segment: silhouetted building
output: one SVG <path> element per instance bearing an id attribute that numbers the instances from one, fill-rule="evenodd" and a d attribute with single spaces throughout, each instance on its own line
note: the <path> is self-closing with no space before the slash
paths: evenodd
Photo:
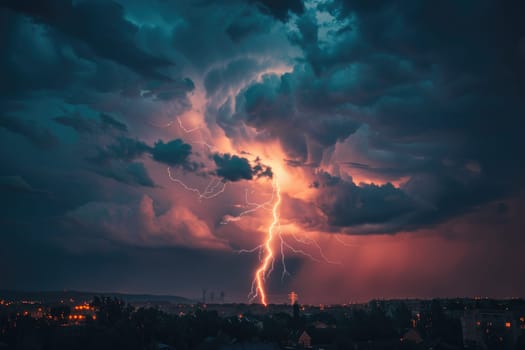
<path id="1" fill-rule="evenodd" d="M 406 341 L 411 342 L 417 344 L 419 344 L 423 342 L 423 339 L 421 335 L 417 330 L 413 329 L 410 329 L 404 333 L 401 339 L 402 341 Z"/>
<path id="2" fill-rule="evenodd" d="M 312 338 L 311 337 L 306 331 L 303 331 L 299 337 L 297 343 L 302 346 L 305 347 L 310 347 Z"/>
<path id="3" fill-rule="evenodd" d="M 512 312 L 503 310 L 483 309 L 472 310 L 466 311 L 461 319 L 463 339 L 463 345 L 468 348 L 473 348 L 480 347 L 483 349 L 489 349 L 495 347 L 507 349 L 513 349 L 519 335 L 519 325 L 517 320 L 514 320 Z"/>

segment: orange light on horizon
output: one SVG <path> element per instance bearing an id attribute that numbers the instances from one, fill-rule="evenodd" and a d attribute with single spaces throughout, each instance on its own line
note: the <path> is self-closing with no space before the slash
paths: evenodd
<path id="1" fill-rule="evenodd" d="M 505 322 L 505 327 L 507 328 L 511 328 L 511 322 Z"/>

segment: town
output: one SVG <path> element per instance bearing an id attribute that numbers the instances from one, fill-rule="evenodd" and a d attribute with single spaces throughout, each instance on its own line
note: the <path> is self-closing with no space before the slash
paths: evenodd
<path id="1" fill-rule="evenodd" d="M 422 299 L 372 300 L 368 302 L 337 305 L 304 305 L 298 302 L 296 293 L 292 292 L 288 303 L 270 305 L 235 303 L 203 303 L 175 297 L 167 298 L 139 297 L 61 293 L 47 294 L 38 300 L 38 293 L 32 293 L 32 299 L 17 299 L 15 294 L 0 297 L 0 349 L 225 349 L 254 349 L 352 349 L 356 350 L 373 349 L 488 349 L 525 349 L 525 301 L 521 299 L 496 300 L 482 297 L 426 300 Z"/>

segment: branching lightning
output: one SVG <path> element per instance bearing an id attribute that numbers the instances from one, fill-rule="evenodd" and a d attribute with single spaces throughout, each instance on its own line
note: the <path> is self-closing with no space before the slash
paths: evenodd
<path id="1" fill-rule="evenodd" d="M 346 242 L 339 237 L 338 235 L 334 235 L 335 239 L 344 246 L 347 247 L 354 247 L 358 245 Z"/>
<path id="2" fill-rule="evenodd" d="M 209 182 L 204 191 L 202 191 L 196 188 L 188 186 L 185 182 L 173 176 L 170 167 L 167 168 L 168 177 L 170 180 L 182 186 L 185 190 L 196 193 L 198 196 L 199 200 L 206 199 L 211 199 L 216 197 L 225 191 L 227 183 L 218 178 L 214 178 Z M 202 125 L 189 129 L 184 126 L 181 119 L 178 116 L 176 120 L 179 126 L 182 131 L 188 134 L 201 130 L 203 127 Z M 201 144 L 205 146 L 210 150 L 215 147 L 205 142 L 201 133 L 200 135 L 202 141 L 196 142 L 191 142 L 197 144 Z M 175 121 L 171 121 L 163 126 L 158 126 L 163 128 L 170 127 Z"/>
<path id="3" fill-rule="evenodd" d="M 321 259 L 317 258 L 306 251 L 295 247 L 287 241 L 281 231 L 279 210 L 282 200 L 280 186 L 275 176 L 272 185 L 272 197 L 269 201 L 259 204 L 255 203 L 251 203 L 246 199 L 247 203 L 256 206 L 239 214 L 242 215 L 261 208 L 265 208 L 273 201 L 271 209 L 272 215 L 272 221 L 268 228 L 265 241 L 260 245 L 254 248 L 239 250 L 239 253 L 253 253 L 258 251 L 260 263 L 255 272 L 251 290 L 249 297 L 252 300 L 258 297 L 263 305 L 268 306 L 268 300 L 265 285 L 266 280 L 273 270 L 275 261 L 274 242 L 277 236 L 279 238 L 281 263 L 283 267 L 281 279 L 290 274 L 286 267 L 285 254 L 286 248 L 293 253 L 304 256 L 316 262 L 323 262 L 331 264 L 340 264 L 340 262 L 331 261 L 327 258 L 318 242 L 311 238 L 305 239 L 299 238 L 292 232 L 292 236 L 296 242 L 306 245 L 313 245 L 318 249 Z M 273 203 L 274 195 L 276 199 Z"/>
<path id="4" fill-rule="evenodd" d="M 216 197 L 225 191 L 226 187 L 226 183 L 219 179 L 213 178 L 207 186 L 204 191 L 200 191 L 200 190 L 196 188 L 190 187 L 180 180 L 172 175 L 170 167 L 168 167 L 167 170 L 168 176 L 170 180 L 182 186 L 185 190 L 196 193 L 199 199 L 211 199 Z"/>
<path id="5" fill-rule="evenodd" d="M 259 294 L 261 302 L 264 306 L 268 306 L 265 285 L 264 283 L 267 276 L 273 268 L 274 254 L 272 245 L 275 235 L 274 231 L 279 224 L 279 207 L 281 203 L 281 194 L 279 185 L 276 176 L 273 181 L 273 185 L 277 198 L 273 206 L 272 213 L 273 220 L 268 229 L 268 232 L 265 244 L 264 243 L 265 255 L 261 264 L 256 271 L 255 275 L 256 287 L 256 292 L 255 297 Z"/>
<path id="6" fill-rule="evenodd" d="M 189 129 L 184 126 L 180 118 L 178 118 L 176 119 L 178 123 L 180 128 L 186 133 L 191 133 L 200 129 L 204 127 L 200 125 L 196 127 Z M 173 122 L 173 121 L 169 123 L 171 123 L 170 126 Z"/>
<path id="7" fill-rule="evenodd" d="M 199 125 L 195 127 L 191 128 L 189 128 L 185 127 L 180 117 L 178 117 L 174 120 L 172 120 L 164 124 L 158 124 L 151 122 L 149 123 L 152 125 L 156 127 L 165 129 L 170 127 L 175 124 L 175 120 L 177 122 L 179 127 L 183 132 L 187 134 L 191 134 L 197 131 L 201 131 L 204 127 L 203 125 Z M 202 132 L 198 132 L 201 140 L 199 141 L 191 141 L 188 143 L 192 144 L 196 144 L 204 146 L 210 150 L 211 150 L 215 147 L 205 141 L 202 135 Z"/>
<path id="8" fill-rule="evenodd" d="M 307 238 L 307 239 L 300 238 L 294 233 L 292 233 L 293 238 L 298 242 L 303 244 L 316 246 L 315 247 L 319 250 L 319 255 L 322 257 L 325 262 L 332 264 L 341 264 L 341 262 L 331 260 L 326 257 L 321 247 L 317 241 L 311 238 Z"/>
<path id="9" fill-rule="evenodd" d="M 230 223 L 228 222 L 236 221 L 240 220 L 242 217 L 254 212 L 258 211 L 259 209 L 263 209 L 272 210 L 271 206 L 274 199 L 275 192 L 273 189 L 271 197 L 268 201 L 261 203 L 250 202 L 248 198 L 248 189 L 245 192 L 245 201 L 247 206 L 251 206 L 251 208 L 243 211 L 236 216 L 232 216 L 224 217 L 220 224 L 224 225 Z M 246 250 L 240 252 L 252 252 L 260 248 L 259 246 L 251 250 L 246 251 Z"/>
<path id="10" fill-rule="evenodd" d="M 251 300 L 258 298 L 264 306 L 268 306 L 268 299 L 265 282 L 274 270 L 276 252 L 274 251 L 277 239 L 280 241 L 278 246 L 282 268 L 281 281 L 290 274 L 286 266 L 286 250 L 298 255 L 306 257 L 315 262 L 333 264 L 340 264 L 340 262 L 334 261 L 327 258 L 318 242 L 314 239 L 309 237 L 299 237 L 295 233 L 291 233 L 294 242 L 304 245 L 315 247 L 318 252 L 318 257 L 302 249 L 296 247 L 286 240 L 281 229 L 279 210 L 282 202 L 281 189 L 276 176 L 273 177 L 272 184 L 272 194 L 270 199 L 261 203 L 251 202 L 248 198 L 248 191 L 245 192 L 245 202 L 250 208 L 243 211 L 236 216 L 229 216 L 222 219 L 221 224 L 228 224 L 229 222 L 241 220 L 242 217 L 261 209 L 271 211 L 272 219 L 267 231 L 264 242 L 254 248 L 238 250 L 238 253 L 253 253 L 258 252 L 260 263 L 255 271 L 250 293 L 247 297 Z M 205 199 L 211 199 L 217 197 L 225 191 L 226 183 L 220 179 L 215 178 L 210 181 L 204 190 L 200 190 L 187 185 L 182 181 L 173 176 L 169 167 L 167 169 L 169 179 L 179 184 L 186 190 L 195 193 L 200 200 Z"/>
<path id="11" fill-rule="evenodd" d="M 246 216 L 262 209 L 271 212 L 272 220 L 265 234 L 265 240 L 259 245 L 251 249 L 240 249 L 238 253 L 259 253 L 259 264 L 255 270 L 248 299 L 253 300 L 258 298 L 264 306 L 268 306 L 268 298 L 266 282 L 274 269 L 276 254 L 279 254 L 282 267 L 281 281 L 289 274 L 286 264 L 286 251 L 306 257 L 318 263 L 341 264 L 327 258 L 318 242 L 314 239 L 309 237 L 298 237 L 293 231 L 290 236 L 294 244 L 287 240 L 281 229 L 280 216 L 280 207 L 282 202 L 281 187 L 275 174 L 272 183 L 272 193 L 269 199 L 261 203 L 249 201 L 248 190 L 245 191 L 245 210 L 235 216 L 226 215 L 221 221 L 223 225 L 240 220 Z M 216 198 L 226 190 L 226 182 L 219 178 L 213 178 L 203 190 L 189 186 L 181 180 L 173 176 L 171 168 L 167 167 L 167 172 L 170 180 L 182 186 L 184 190 L 195 193 L 200 200 Z M 178 125 L 183 132 L 189 134 L 200 130 L 202 126 L 191 128 L 186 128 L 180 118 L 176 118 Z M 315 247 L 318 252 L 314 255 L 303 249 L 295 247 L 296 243 L 305 246 Z M 202 144 L 211 150 L 215 147 L 205 142 L 200 134 L 202 141 L 193 143 Z M 176 121 L 172 121 L 166 127 L 170 126 Z"/>

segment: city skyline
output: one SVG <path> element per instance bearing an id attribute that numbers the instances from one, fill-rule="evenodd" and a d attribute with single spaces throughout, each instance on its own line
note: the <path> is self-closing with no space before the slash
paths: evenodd
<path id="1" fill-rule="evenodd" d="M 443 1 L 438 4 L 331 0 L 234 0 L 218 3 L 203 1 L 130 1 L 12 0 L 0 4 L 2 49 L 0 77 L 0 290 L 74 290 L 197 297 L 213 291 L 214 298 L 226 295 L 229 301 L 268 304 L 286 299 L 293 290 L 302 302 L 312 304 L 360 302 L 377 299 L 477 297 L 506 298 L 525 297 L 525 266 L 523 262 L 525 217 L 523 134 L 525 123 L 525 26 L 522 21 L 523 5 L 517 1 Z"/>

